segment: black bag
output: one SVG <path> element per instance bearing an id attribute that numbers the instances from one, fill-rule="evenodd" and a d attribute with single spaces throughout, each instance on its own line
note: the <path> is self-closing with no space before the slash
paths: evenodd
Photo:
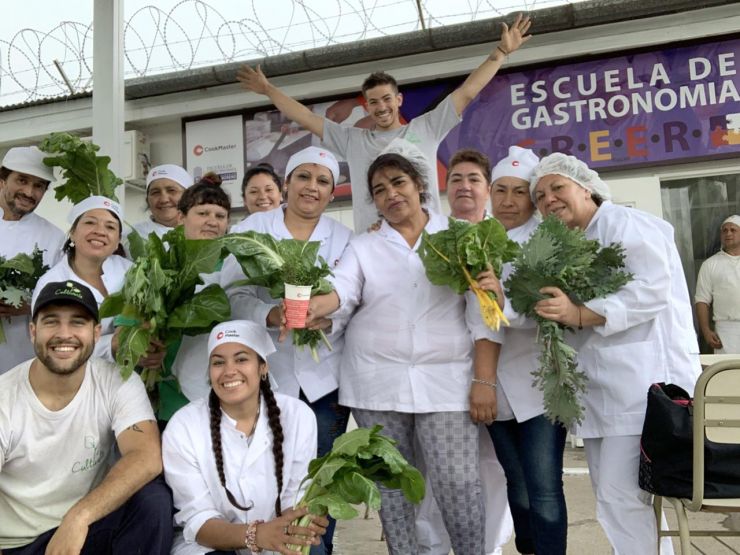
<path id="1" fill-rule="evenodd" d="M 669 497 L 692 498 L 693 439 L 693 401 L 687 392 L 677 385 L 658 383 L 651 386 L 647 395 L 647 409 L 642 432 L 639 473 L 639 487 L 654 494 Z M 715 443 L 705 439 L 704 453 L 705 459 L 705 498 L 729 498 L 740 497 L 740 445 Z"/>

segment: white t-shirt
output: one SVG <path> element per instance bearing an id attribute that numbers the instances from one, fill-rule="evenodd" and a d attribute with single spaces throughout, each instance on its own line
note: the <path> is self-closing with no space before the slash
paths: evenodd
<path id="1" fill-rule="evenodd" d="M 61 259 L 64 235 L 60 229 L 45 219 L 33 213 L 28 214 L 17 221 L 9 221 L 3 220 L 3 211 L 0 207 L 0 237 L 4 237 L 0 242 L 0 256 L 10 258 L 22 252 L 30 255 L 36 245 L 44 251 L 43 259 L 45 264 L 51 268 Z M 29 329 L 30 316 L 26 315 L 1 320 L 6 339 L 0 346 L 0 375 L 24 361 L 34 356 L 33 346 L 30 340 Z"/>
<path id="2" fill-rule="evenodd" d="M 384 131 L 371 130 L 341 125 L 327 119 L 324 119 L 323 145 L 348 161 L 351 176 L 352 202 L 355 233 L 363 233 L 378 220 L 378 214 L 368 192 L 367 171 L 372 162 L 393 139 L 402 138 L 417 146 L 429 161 L 429 186 L 430 200 L 427 206 L 432 211 L 441 213 L 441 207 L 437 179 L 437 151 L 439 144 L 446 136 L 462 119 L 457 113 L 450 95 L 432 110 L 415 118 L 408 124 L 394 130 Z"/>
<path id="3" fill-rule="evenodd" d="M 695 301 L 712 305 L 714 321 L 740 321 L 740 256 L 732 256 L 724 251 L 720 251 L 708 259 L 702 264 L 698 276 L 695 297 Z"/>
<path id="4" fill-rule="evenodd" d="M 115 437 L 135 423 L 155 419 L 142 382 L 136 373 L 123 383 L 118 367 L 100 359 L 91 358 L 87 364 L 83 381 L 78 392 L 67 406 L 57 411 L 48 410 L 39 400 L 30 385 L 29 370 L 34 359 L 22 363 L 0 377 L 0 546 L 9 548 L 27 545 L 44 532 L 58 526 L 69 508 L 101 482 L 111 466 Z"/>

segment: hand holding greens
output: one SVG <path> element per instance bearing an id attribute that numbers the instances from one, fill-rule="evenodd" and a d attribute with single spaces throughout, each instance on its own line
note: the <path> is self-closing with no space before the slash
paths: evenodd
<path id="1" fill-rule="evenodd" d="M 50 167 L 61 166 L 65 183 L 55 188 L 55 197 L 57 201 L 67 198 L 75 204 L 93 195 L 99 195 L 118 201 L 114 189 L 123 182 L 108 167 L 111 160 L 109 156 L 100 156 L 96 154 L 100 147 L 90 142 L 86 142 L 74 135 L 64 132 L 56 132 L 51 134 L 41 142 L 39 149 L 50 154 L 43 162 Z"/>
<path id="2" fill-rule="evenodd" d="M 448 229 L 431 234 L 424 231 L 419 252 L 429 281 L 435 285 L 450 287 L 460 295 L 471 289 L 479 300 L 481 313 L 485 322 L 490 328 L 498 330 L 501 322 L 508 324 L 492 292 L 482 290 L 473 277 L 487 269 L 491 269 L 500 277 L 503 262 L 512 261 L 518 250 L 518 245 L 509 239 L 503 226 L 498 220 L 492 218 L 473 224 L 464 220 L 449 218 Z"/>
<path id="3" fill-rule="evenodd" d="M 149 346 L 151 339 L 155 338 L 168 345 L 180 340 L 183 335 L 193 336 L 210 332 L 214 325 L 230 318 L 230 304 L 223 289 L 218 284 L 212 284 L 195 293 L 196 287 L 204 283 L 199 274 L 214 272 L 221 255 L 222 248 L 219 240 L 185 240 L 183 228 L 179 227 L 167 232 L 162 239 L 152 232 L 144 244 L 138 239 L 132 243 L 143 250 L 126 274 L 122 291 L 107 296 L 100 308 L 100 317 L 120 316 L 116 323 L 122 326 L 116 358 L 124 378 L 129 376 Z M 160 377 L 159 372 L 144 370 L 142 377 L 150 391 Z"/>
<path id="4" fill-rule="evenodd" d="M 373 510 L 379 510 L 381 502 L 377 482 L 391 489 L 400 489 L 409 501 L 416 504 L 423 500 L 425 489 L 424 480 L 420 472 L 408 463 L 395 446 L 395 442 L 379 433 L 383 426 L 377 425 L 371 429 L 359 428 L 342 435 L 335 440 L 331 451 L 322 457 L 313 460 L 309 465 L 308 474 L 303 481 L 311 481 L 297 507 L 308 507 L 309 514 L 294 522 L 297 526 L 309 526 L 312 515 L 322 516 L 328 514 L 337 519 L 352 519 L 359 513 L 352 505 L 364 503 Z M 308 555 L 310 546 L 302 547 L 293 547 Z"/>
<path id="5" fill-rule="evenodd" d="M 246 277 L 237 284 L 262 286 L 268 289 L 272 298 L 283 299 L 285 294 L 285 284 L 312 286 L 311 295 L 329 294 L 333 288 L 325 278 L 332 273 L 327 263 L 319 254 L 320 243 L 316 241 L 303 241 L 291 239 L 278 240 L 270 235 L 253 231 L 228 235 L 221 239 L 224 246 L 238 261 Z M 294 329 L 292 332 L 293 344 L 298 347 L 308 346 L 314 360 L 318 363 L 318 346 L 321 341 L 331 350 L 331 345 L 322 330 Z"/>
<path id="6" fill-rule="evenodd" d="M 582 230 L 569 228 L 553 215 L 545 219 L 526 243 L 513 263 L 513 271 L 505 284 L 507 296 L 514 310 L 535 320 L 538 325 L 538 340 L 541 346 L 540 367 L 534 375 L 537 387 L 543 391 L 546 415 L 552 422 L 559 421 L 567 427 L 575 421 L 580 423 L 583 418 L 583 408 L 577 396 L 585 390 L 587 376 L 576 367 L 576 351 L 564 341 L 565 326 L 537 315 L 534 310 L 536 303 L 547 297 L 539 291 L 546 286 L 559 287 L 576 305 L 611 294 L 631 280 L 632 276 L 623 271 L 625 257 L 623 246 L 616 244 L 602 248 L 597 240 L 587 240 Z"/>
<path id="7" fill-rule="evenodd" d="M 9 259 L 0 256 L 0 303 L 18 308 L 30 302 L 32 294 L 38 280 L 50 268 L 43 263 L 43 251 L 35 247 L 31 254 L 20 253 Z M 0 344 L 5 343 L 5 335 L 1 319 L 0 322 Z"/>

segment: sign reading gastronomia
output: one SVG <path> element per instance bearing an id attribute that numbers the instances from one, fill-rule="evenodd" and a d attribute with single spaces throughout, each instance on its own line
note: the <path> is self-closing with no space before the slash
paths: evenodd
<path id="1" fill-rule="evenodd" d="M 541 156 L 557 151 L 575 155 L 594 167 L 619 167 L 722 155 L 740 154 L 740 39 L 727 39 L 699 45 L 665 49 L 622 56 L 497 75 L 466 110 L 463 121 L 448 137 L 439 150 L 440 158 L 447 160 L 456 149 L 463 147 L 477 148 L 488 153 L 494 161 L 506 156 L 507 148 L 513 144 L 531 148 Z"/>

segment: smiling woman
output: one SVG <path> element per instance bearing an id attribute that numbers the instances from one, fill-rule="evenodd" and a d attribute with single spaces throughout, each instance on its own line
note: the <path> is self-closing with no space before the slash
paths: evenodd
<path id="1" fill-rule="evenodd" d="M 193 185 L 193 180 L 186 170 L 179 166 L 172 164 L 165 164 L 152 168 L 147 176 L 146 182 L 147 186 L 146 197 L 147 207 L 151 213 L 151 219 L 135 225 L 134 229 L 145 238 L 149 233 L 154 232 L 160 237 L 179 223 L 178 206 L 179 201 L 185 190 Z"/>
<path id="2" fill-rule="evenodd" d="M 39 279 L 33 297 L 34 303 L 38 293 L 47 283 L 70 280 L 79 281 L 90 288 L 98 305 L 110 294 L 118 291 L 122 288 L 125 274 L 132 263 L 122 256 L 121 235 L 123 216 L 121 206 L 116 202 L 104 196 L 91 196 L 75 205 L 68 216 L 71 226 L 67 240 L 64 245 L 66 256 Z M 114 353 L 112 345 L 113 337 L 113 317 L 101 320 L 102 336 L 95 346 L 94 355 L 113 362 Z"/>

